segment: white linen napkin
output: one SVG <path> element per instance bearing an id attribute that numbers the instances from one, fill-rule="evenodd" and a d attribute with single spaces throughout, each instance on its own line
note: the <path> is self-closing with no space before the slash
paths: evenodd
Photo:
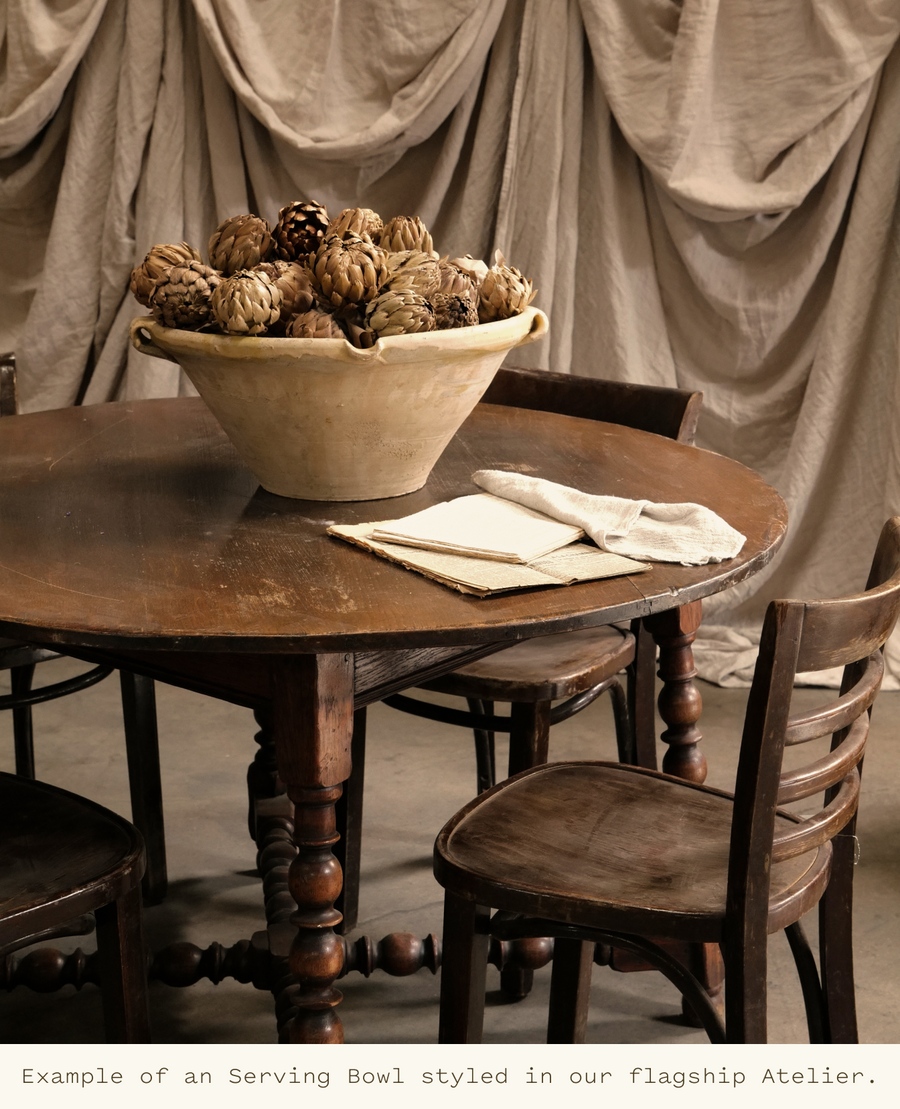
<path id="1" fill-rule="evenodd" d="M 473 482 L 488 492 L 545 513 L 558 520 L 579 526 L 603 549 L 632 558 L 676 562 L 686 565 L 702 565 L 734 557 L 742 548 L 746 538 L 710 509 L 694 503 L 660 503 L 587 493 L 546 480 L 503 471 L 481 470 L 472 475 Z"/>

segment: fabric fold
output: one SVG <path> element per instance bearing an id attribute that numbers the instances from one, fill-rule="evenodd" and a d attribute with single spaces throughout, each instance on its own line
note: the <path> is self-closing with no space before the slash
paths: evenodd
<path id="1" fill-rule="evenodd" d="M 742 548 L 746 538 L 709 508 L 691 502 L 670 504 L 591 494 L 542 479 L 504 471 L 480 470 L 472 475 L 473 482 L 488 492 L 542 512 L 560 521 L 581 527 L 602 549 L 632 558 L 702 565 L 734 557 Z"/>

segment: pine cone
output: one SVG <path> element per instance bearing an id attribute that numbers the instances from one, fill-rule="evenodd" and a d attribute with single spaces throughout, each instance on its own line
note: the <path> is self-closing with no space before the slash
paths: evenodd
<path id="1" fill-rule="evenodd" d="M 435 293 L 431 300 L 435 315 L 436 329 L 441 330 L 472 326 L 476 326 L 479 322 L 477 302 L 477 296 L 474 291 L 469 295 L 440 292 Z"/>
<path id="2" fill-rule="evenodd" d="M 274 244 L 268 222 L 264 219 L 251 214 L 245 214 L 229 218 L 218 227 L 209 240 L 208 251 L 211 266 L 229 276 L 240 270 L 249 270 L 268 259 L 273 250 Z"/>
<path id="3" fill-rule="evenodd" d="M 343 210 L 331 220 L 325 232 L 325 239 L 336 235 L 346 239 L 350 236 L 358 236 L 377 244 L 383 228 L 383 222 L 380 216 L 370 208 L 348 208 Z"/>
<path id="4" fill-rule="evenodd" d="M 450 263 L 471 277 L 476 287 L 479 288 L 488 270 L 488 266 L 483 260 L 473 258 L 473 256 L 468 254 L 450 260 Z"/>
<path id="5" fill-rule="evenodd" d="M 308 202 L 296 201 L 280 209 L 278 223 L 273 233 L 276 253 L 280 259 L 288 261 L 302 261 L 309 254 L 315 251 L 325 236 L 329 221 L 325 207 L 313 201 Z"/>
<path id="6" fill-rule="evenodd" d="M 183 240 L 180 244 L 155 244 L 145 257 L 143 263 L 132 271 L 129 289 L 142 306 L 148 307 L 156 282 L 174 265 L 183 266 L 193 261 L 201 262 L 200 254 Z"/>
<path id="7" fill-rule="evenodd" d="M 391 218 L 381 231 L 380 244 L 383 249 L 394 252 L 413 250 L 421 251 L 430 255 L 434 254 L 432 237 L 420 218 L 416 216 L 405 216 L 401 215 Z"/>
<path id="8" fill-rule="evenodd" d="M 518 270 L 506 264 L 502 254 L 497 250 L 495 265 L 488 270 L 480 287 L 478 312 L 480 322 L 485 323 L 508 318 L 520 314 L 536 295 L 531 282 Z"/>
<path id="9" fill-rule="evenodd" d="M 286 333 L 288 338 L 335 338 L 344 339 L 345 336 L 338 321 L 329 313 L 317 308 L 313 308 L 308 311 L 297 315 L 291 322 Z"/>
<path id="10" fill-rule="evenodd" d="M 355 235 L 343 239 L 333 236 L 325 239 L 316 252 L 309 260 L 309 273 L 314 292 L 326 307 L 337 310 L 354 305 L 364 304 L 374 299 L 389 276 L 384 253 L 369 241 Z"/>
<path id="11" fill-rule="evenodd" d="M 477 304 L 477 285 L 471 274 L 445 258 L 438 260 L 441 276 L 440 292 L 469 298 L 474 297 Z"/>
<path id="12" fill-rule="evenodd" d="M 427 299 L 441 288 L 441 271 L 438 261 L 430 255 L 418 250 L 409 250 L 386 255 L 389 275 L 383 290 L 405 288 L 410 288 L 419 293 Z"/>
<path id="13" fill-rule="evenodd" d="M 431 331 L 435 329 L 435 313 L 429 301 L 418 293 L 407 289 L 401 289 L 383 293 L 369 305 L 366 311 L 366 325 L 378 338 L 394 335 Z"/>
<path id="14" fill-rule="evenodd" d="M 211 295 L 222 281 L 221 274 L 197 261 L 192 261 L 184 266 L 172 265 L 157 281 L 147 304 L 154 317 L 168 328 L 195 329 L 209 323 L 211 314 Z"/>
<path id="15" fill-rule="evenodd" d="M 233 334 L 252 335 L 262 335 L 279 320 L 282 301 L 282 295 L 274 281 L 263 272 L 247 270 L 242 270 L 221 281 L 214 291 L 211 302 L 213 316 L 223 331 Z"/>

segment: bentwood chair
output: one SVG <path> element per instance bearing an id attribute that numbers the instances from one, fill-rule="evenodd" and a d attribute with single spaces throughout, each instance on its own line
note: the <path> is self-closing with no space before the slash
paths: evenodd
<path id="1" fill-rule="evenodd" d="M 556 763 L 532 768 L 482 794 L 448 821 L 435 844 L 435 875 L 446 891 L 440 1034 L 442 1042 L 476 1042 L 482 1034 L 487 936 L 509 939 L 535 935 L 555 937 L 548 1038 L 555 1042 L 583 1040 L 591 966 L 597 943 L 640 953 L 680 989 L 714 1042 L 766 1042 L 767 1032 L 767 935 L 785 929 L 799 973 L 811 1042 L 857 1042 L 851 927 L 856 812 L 870 713 L 883 676 L 882 648 L 900 614 L 900 516 L 883 528 L 865 592 L 834 601 L 774 601 L 768 608 L 746 714 L 734 794 L 730 794 L 641 768 L 601 762 Z M 725 1023 L 694 976 L 658 944 L 668 939 L 720 944 L 725 964 Z M 796 673 L 845 667 L 841 693 L 813 711 L 791 715 L 791 697 Z M 819 905 L 819 970 L 799 920 Z M 810 761 L 783 769 L 784 748 L 816 742 Z M 817 794 L 825 799 L 808 811 Z"/>
<path id="2" fill-rule="evenodd" d="M 496 780 L 493 739 L 494 732 L 509 732 L 509 775 L 547 760 L 550 727 L 579 712 L 608 690 L 612 697 L 619 761 L 656 768 L 655 703 L 655 646 L 638 619 L 628 632 L 614 627 L 591 628 L 524 641 L 420 686 L 424 689 L 464 697 L 468 703 L 468 712 L 434 704 L 403 694 L 386 698 L 384 704 L 413 714 L 472 728 L 475 735 L 478 790 L 489 788 Z M 501 367 L 482 400 L 486 403 L 551 412 L 627 426 L 691 444 L 694 440 L 703 394 L 685 390 L 631 384 L 530 369 Z M 494 714 L 494 702 L 511 703 L 510 715 Z M 627 700 L 617 676 L 624 669 L 628 675 Z"/>
<path id="3" fill-rule="evenodd" d="M 164 898 L 167 886 L 167 872 L 154 686 L 152 679 L 120 670 L 120 679 L 133 820 L 146 840 L 147 863 L 144 878 L 144 896 L 147 903 L 157 903 Z M 12 714 L 16 773 L 24 778 L 35 779 L 32 706 L 75 693 L 101 681 L 112 672 L 112 667 L 100 664 L 68 679 L 34 688 L 33 681 L 37 665 L 63 657 L 61 653 L 41 646 L 0 638 L 0 670 L 10 672 L 10 693 L 0 696 L 0 709 L 10 709 Z M 15 355 L 0 354 L 0 417 L 15 416 L 18 411 Z"/>
<path id="4" fill-rule="evenodd" d="M 150 1042 L 147 991 L 147 959 L 142 938 L 141 877 L 144 867 L 144 848 L 139 832 L 121 817 L 84 798 L 40 782 L 0 772 L 0 960 L 15 951 L 45 939 L 87 931 L 93 923 L 73 928 L 72 921 L 93 914 L 96 923 L 99 971 L 107 1042 Z"/>

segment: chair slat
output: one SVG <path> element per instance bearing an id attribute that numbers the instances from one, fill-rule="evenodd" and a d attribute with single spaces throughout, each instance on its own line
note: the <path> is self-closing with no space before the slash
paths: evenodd
<path id="1" fill-rule="evenodd" d="M 839 666 L 844 667 L 866 657 L 883 646 L 894 625 L 894 607 L 884 601 L 900 583 L 900 568 L 884 585 L 866 593 L 831 601 L 808 602 L 805 607 L 803 634 L 797 668 L 798 672 L 819 671 Z"/>
<path id="2" fill-rule="evenodd" d="M 882 680 L 884 667 L 882 654 L 878 652 L 869 657 L 863 676 L 852 689 L 836 700 L 801 715 L 791 716 L 786 731 L 785 746 L 792 746 L 835 733 L 850 725 L 855 718 L 874 703 Z"/>
<path id="3" fill-rule="evenodd" d="M 482 399 L 486 403 L 540 410 L 623 425 L 665 436 L 687 444 L 693 444 L 704 396 L 700 392 L 614 381 L 571 374 L 509 366 L 504 366 L 496 374 Z"/>
<path id="4" fill-rule="evenodd" d="M 832 838 L 851 820 L 855 812 L 859 796 L 860 780 L 858 771 L 855 767 L 841 784 L 839 791 L 829 805 L 788 832 L 775 836 L 773 841 L 772 864 L 779 863 L 798 856 L 820 846 Z"/>
<path id="5" fill-rule="evenodd" d="M 778 791 L 777 804 L 784 805 L 817 794 L 839 783 L 861 760 L 864 754 L 869 727 L 869 715 L 864 712 L 851 726 L 842 742 L 826 755 L 812 763 L 782 775 Z"/>

